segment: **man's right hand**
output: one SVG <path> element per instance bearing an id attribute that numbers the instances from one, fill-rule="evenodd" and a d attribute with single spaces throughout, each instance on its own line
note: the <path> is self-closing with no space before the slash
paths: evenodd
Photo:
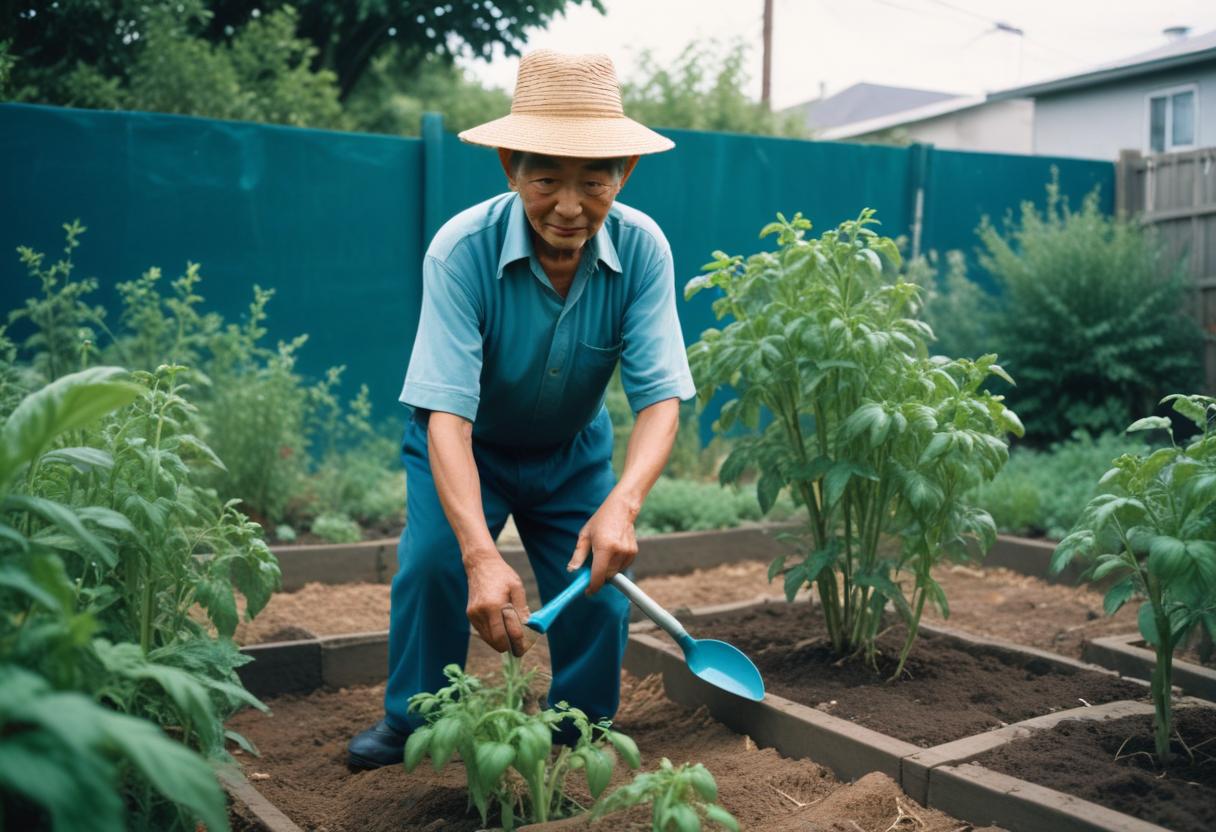
<path id="1" fill-rule="evenodd" d="M 466 611 L 469 621 L 483 640 L 500 653 L 510 650 L 515 655 L 521 655 L 527 649 L 524 645 L 525 635 L 522 631 L 509 633 L 504 623 L 503 608 L 508 605 L 513 606 L 518 615 L 517 621 L 525 622 L 529 615 L 525 593 L 520 577 L 496 550 L 491 553 L 464 558 L 468 580 L 468 602 Z"/>

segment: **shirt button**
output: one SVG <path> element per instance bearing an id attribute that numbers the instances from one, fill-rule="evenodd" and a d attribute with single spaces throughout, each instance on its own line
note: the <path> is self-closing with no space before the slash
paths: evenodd
<path id="1" fill-rule="evenodd" d="M 560 371 L 559 368 L 553 367 L 555 368 L 550 368 L 548 372 L 549 372 L 550 376 L 558 376 Z"/>

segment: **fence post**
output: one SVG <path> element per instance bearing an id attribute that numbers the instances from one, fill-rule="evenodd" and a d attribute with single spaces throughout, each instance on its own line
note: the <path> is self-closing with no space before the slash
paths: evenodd
<path id="1" fill-rule="evenodd" d="M 422 115 L 421 128 L 421 136 L 423 143 L 423 234 L 424 251 L 444 221 L 442 193 L 444 126 L 442 113 L 427 112 Z"/>
<path id="2" fill-rule="evenodd" d="M 1142 158 L 1140 152 L 1134 149 L 1125 149 L 1120 151 L 1119 158 L 1116 167 L 1116 216 L 1122 219 L 1127 219 L 1135 213 L 1145 210 L 1146 205 L 1142 204 L 1138 171 Z"/>
<path id="3" fill-rule="evenodd" d="M 910 160 L 911 170 L 910 180 L 911 200 L 911 258 L 914 259 L 920 255 L 921 249 L 924 223 L 929 156 L 933 148 L 931 144 L 916 143 L 910 146 Z"/>

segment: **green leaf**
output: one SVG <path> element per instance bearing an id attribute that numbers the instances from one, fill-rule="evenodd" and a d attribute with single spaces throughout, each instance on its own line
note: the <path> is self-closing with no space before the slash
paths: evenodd
<path id="1" fill-rule="evenodd" d="M 1138 625 L 1140 633 L 1148 644 L 1155 647 L 1160 643 L 1160 636 L 1156 622 L 1152 602 L 1146 601 L 1140 605 L 1138 613 Z"/>
<path id="2" fill-rule="evenodd" d="M 42 455 L 40 464 L 67 464 L 73 466 L 83 474 L 95 469 L 108 470 L 113 467 L 113 457 L 105 451 L 90 447 L 73 447 L 51 450 Z"/>
<path id="3" fill-rule="evenodd" d="M 1107 554 L 1100 557 L 1099 561 L 1092 574 L 1092 580 L 1097 581 L 1102 579 L 1115 570 L 1122 568 L 1130 568 L 1125 560 L 1119 555 L 1111 554 Z"/>
<path id="4" fill-rule="evenodd" d="M 0 559 L 0 586 L 15 590 L 22 593 L 48 610 L 71 613 L 74 605 L 74 590 L 60 559 L 54 555 L 20 555 Z"/>
<path id="5" fill-rule="evenodd" d="M 1132 423 L 1126 430 L 1128 433 L 1147 430 L 1163 429 L 1168 430 L 1172 427 L 1169 419 L 1164 417 L 1151 416 L 1139 419 Z"/>
<path id="6" fill-rule="evenodd" d="M 705 815 L 707 819 L 718 824 L 732 832 L 739 832 L 740 828 L 738 822 L 730 812 L 715 803 L 711 803 L 704 806 Z"/>
<path id="7" fill-rule="evenodd" d="M 1161 402 L 1172 401 L 1173 410 L 1191 421 L 1202 431 L 1207 425 L 1207 409 L 1196 398 L 1182 395 L 1177 394 L 1167 397 Z"/>
<path id="8" fill-rule="evenodd" d="M 609 731 L 607 737 L 609 741 L 631 769 L 637 769 L 640 765 L 640 753 L 636 744 L 632 738 L 622 733 L 615 731 Z"/>
<path id="9" fill-rule="evenodd" d="M 1129 575 L 1109 589 L 1103 601 L 1103 605 L 1106 615 L 1113 616 L 1132 596 L 1134 592 L 1134 583 L 1133 576 Z"/>
<path id="10" fill-rule="evenodd" d="M 858 573 L 854 579 L 858 585 L 871 587 L 878 594 L 894 603 L 896 609 L 906 623 L 910 623 L 912 619 L 912 612 L 900 587 L 889 578 L 884 575 L 876 573 Z"/>
<path id="11" fill-rule="evenodd" d="M 769 564 L 767 575 L 768 582 L 772 582 L 775 577 L 780 574 L 788 557 L 788 554 L 780 554 Z"/>
<path id="12" fill-rule="evenodd" d="M 239 622 L 236 600 L 230 583 L 222 579 L 201 579 L 196 586 L 196 600 L 207 612 L 219 635 L 225 638 L 232 638 Z"/>
<path id="13" fill-rule="evenodd" d="M 1159 535 L 1152 538 L 1149 543 L 1149 556 L 1147 564 L 1148 571 L 1166 583 L 1186 574 L 1192 566 L 1186 551 L 1186 544 L 1182 541 L 1168 535 Z"/>
<path id="14" fill-rule="evenodd" d="M 0 505 L 0 511 L 25 511 L 39 516 L 56 526 L 79 541 L 82 546 L 87 549 L 109 567 L 117 566 L 118 556 L 99 538 L 86 528 L 75 511 L 59 503 L 39 497 L 11 494 Z"/>
<path id="15" fill-rule="evenodd" d="M 804 565 L 798 565 L 786 571 L 783 582 L 785 595 L 788 601 L 792 602 L 797 593 L 806 581 L 806 570 Z"/>
<path id="16" fill-rule="evenodd" d="M 509 744 L 501 742 L 477 743 L 475 753 L 476 769 L 481 782 L 482 789 L 488 792 L 496 790 L 504 773 L 514 760 L 515 756 L 515 749 Z"/>
<path id="17" fill-rule="evenodd" d="M 432 731 L 430 727 L 424 726 L 411 731 L 404 746 L 404 765 L 407 771 L 412 771 L 424 757 L 429 747 Z"/>
<path id="18" fill-rule="evenodd" d="M 238 732 L 227 729 L 223 733 L 224 737 L 235 744 L 244 751 L 254 757 L 259 757 L 260 753 L 256 746 L 247 738 Z"/>
<path id="19" fill-rule="evenodd" d="M 924 465 L 935 460 L 944 455 L 950 450 L 953 445 L 953 434 L 948 432 L 934 433 L 933 437 L 922 453 L 919 460 L 919 465 Z"/>
<path id="20" fill-rule="evenodd" d="M 580 751 L 585 764 L 586 776 L 589 790 L 593 799 L 598 798 L 610 781 L 613 769 L 613 758 L 602 750 L 593 746 L 587 746 Z"/>
<path id="21" fill-rule="evenodd" d="M 715 780 L 711 773 L 702 764 L 696 764 L 688 769 L 689 780 L 699 795 L 706 801 L 716 801 L 718 794 L 718 788 Z"/>
<path id="22" fill-rule="evenodd" d="M 693 808 L 683 803 L 677 803 L 668 807 L 668 816 L 671 822 L 675 824 L 677 832 L 700 832 L 701 828 L 700 818 Z"/>
<path id="23" fill-rule="evenodd" d="M 430 743 L 430 754 L 434 770 L 438 771 L 448 762 L 457 746 L 464 732 L 463 722 L 457 717 L 448 716 L 440 719 L 432 727 L 432 735 Z"/>
<path id="24" fill-rule="evenodd" d="M 120 367 L 96 367 L 61 377 L 24 398 L 0 429 L 0 487 L 8 482 L 17 468 L 34 461 L 60 433 L 86 426 L 111 411 L 126 405 L 142 393 L 144 388 L 123 379 L 127 372 Z"/>
<path id="25" fill-rule="evenodd" d="M 757 496 L 762 514 L 767 514 L 771 510 L 785 483 L 778 469 L 775 466 L 764 471 L 757 484 Z"/>
<path id="26" fill-rule="evenodd" d="M 849 415 L 844 422 L 841 429 L 845 441 L 852 441 L 864 433 L 869 432 L 873 435 L 874 431 L 884 434 L 889 418 L 882 405 L 876 402 L 870 402 L 860 406 Z M 873 440 L 871 444 L 878 444 Z"/>

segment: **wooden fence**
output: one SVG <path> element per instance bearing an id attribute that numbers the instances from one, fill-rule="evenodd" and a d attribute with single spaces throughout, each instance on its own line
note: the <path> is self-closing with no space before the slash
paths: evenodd
<path id="1" fill-rule="evenodd" d="M 1206 393 L 1216 393 L 1216 146 L 1197 150 L 1144 157 L 1137 151 L 1122 151 L 1117 168 L 1116 209 L 1120 216 L 1139 216 L 1141 221 L 1156 228 L 1171 261 L 1185 260 L 1195 289 L 1194 300 L 1190 307 L 1205 332 L 1204 364 Z"/>

